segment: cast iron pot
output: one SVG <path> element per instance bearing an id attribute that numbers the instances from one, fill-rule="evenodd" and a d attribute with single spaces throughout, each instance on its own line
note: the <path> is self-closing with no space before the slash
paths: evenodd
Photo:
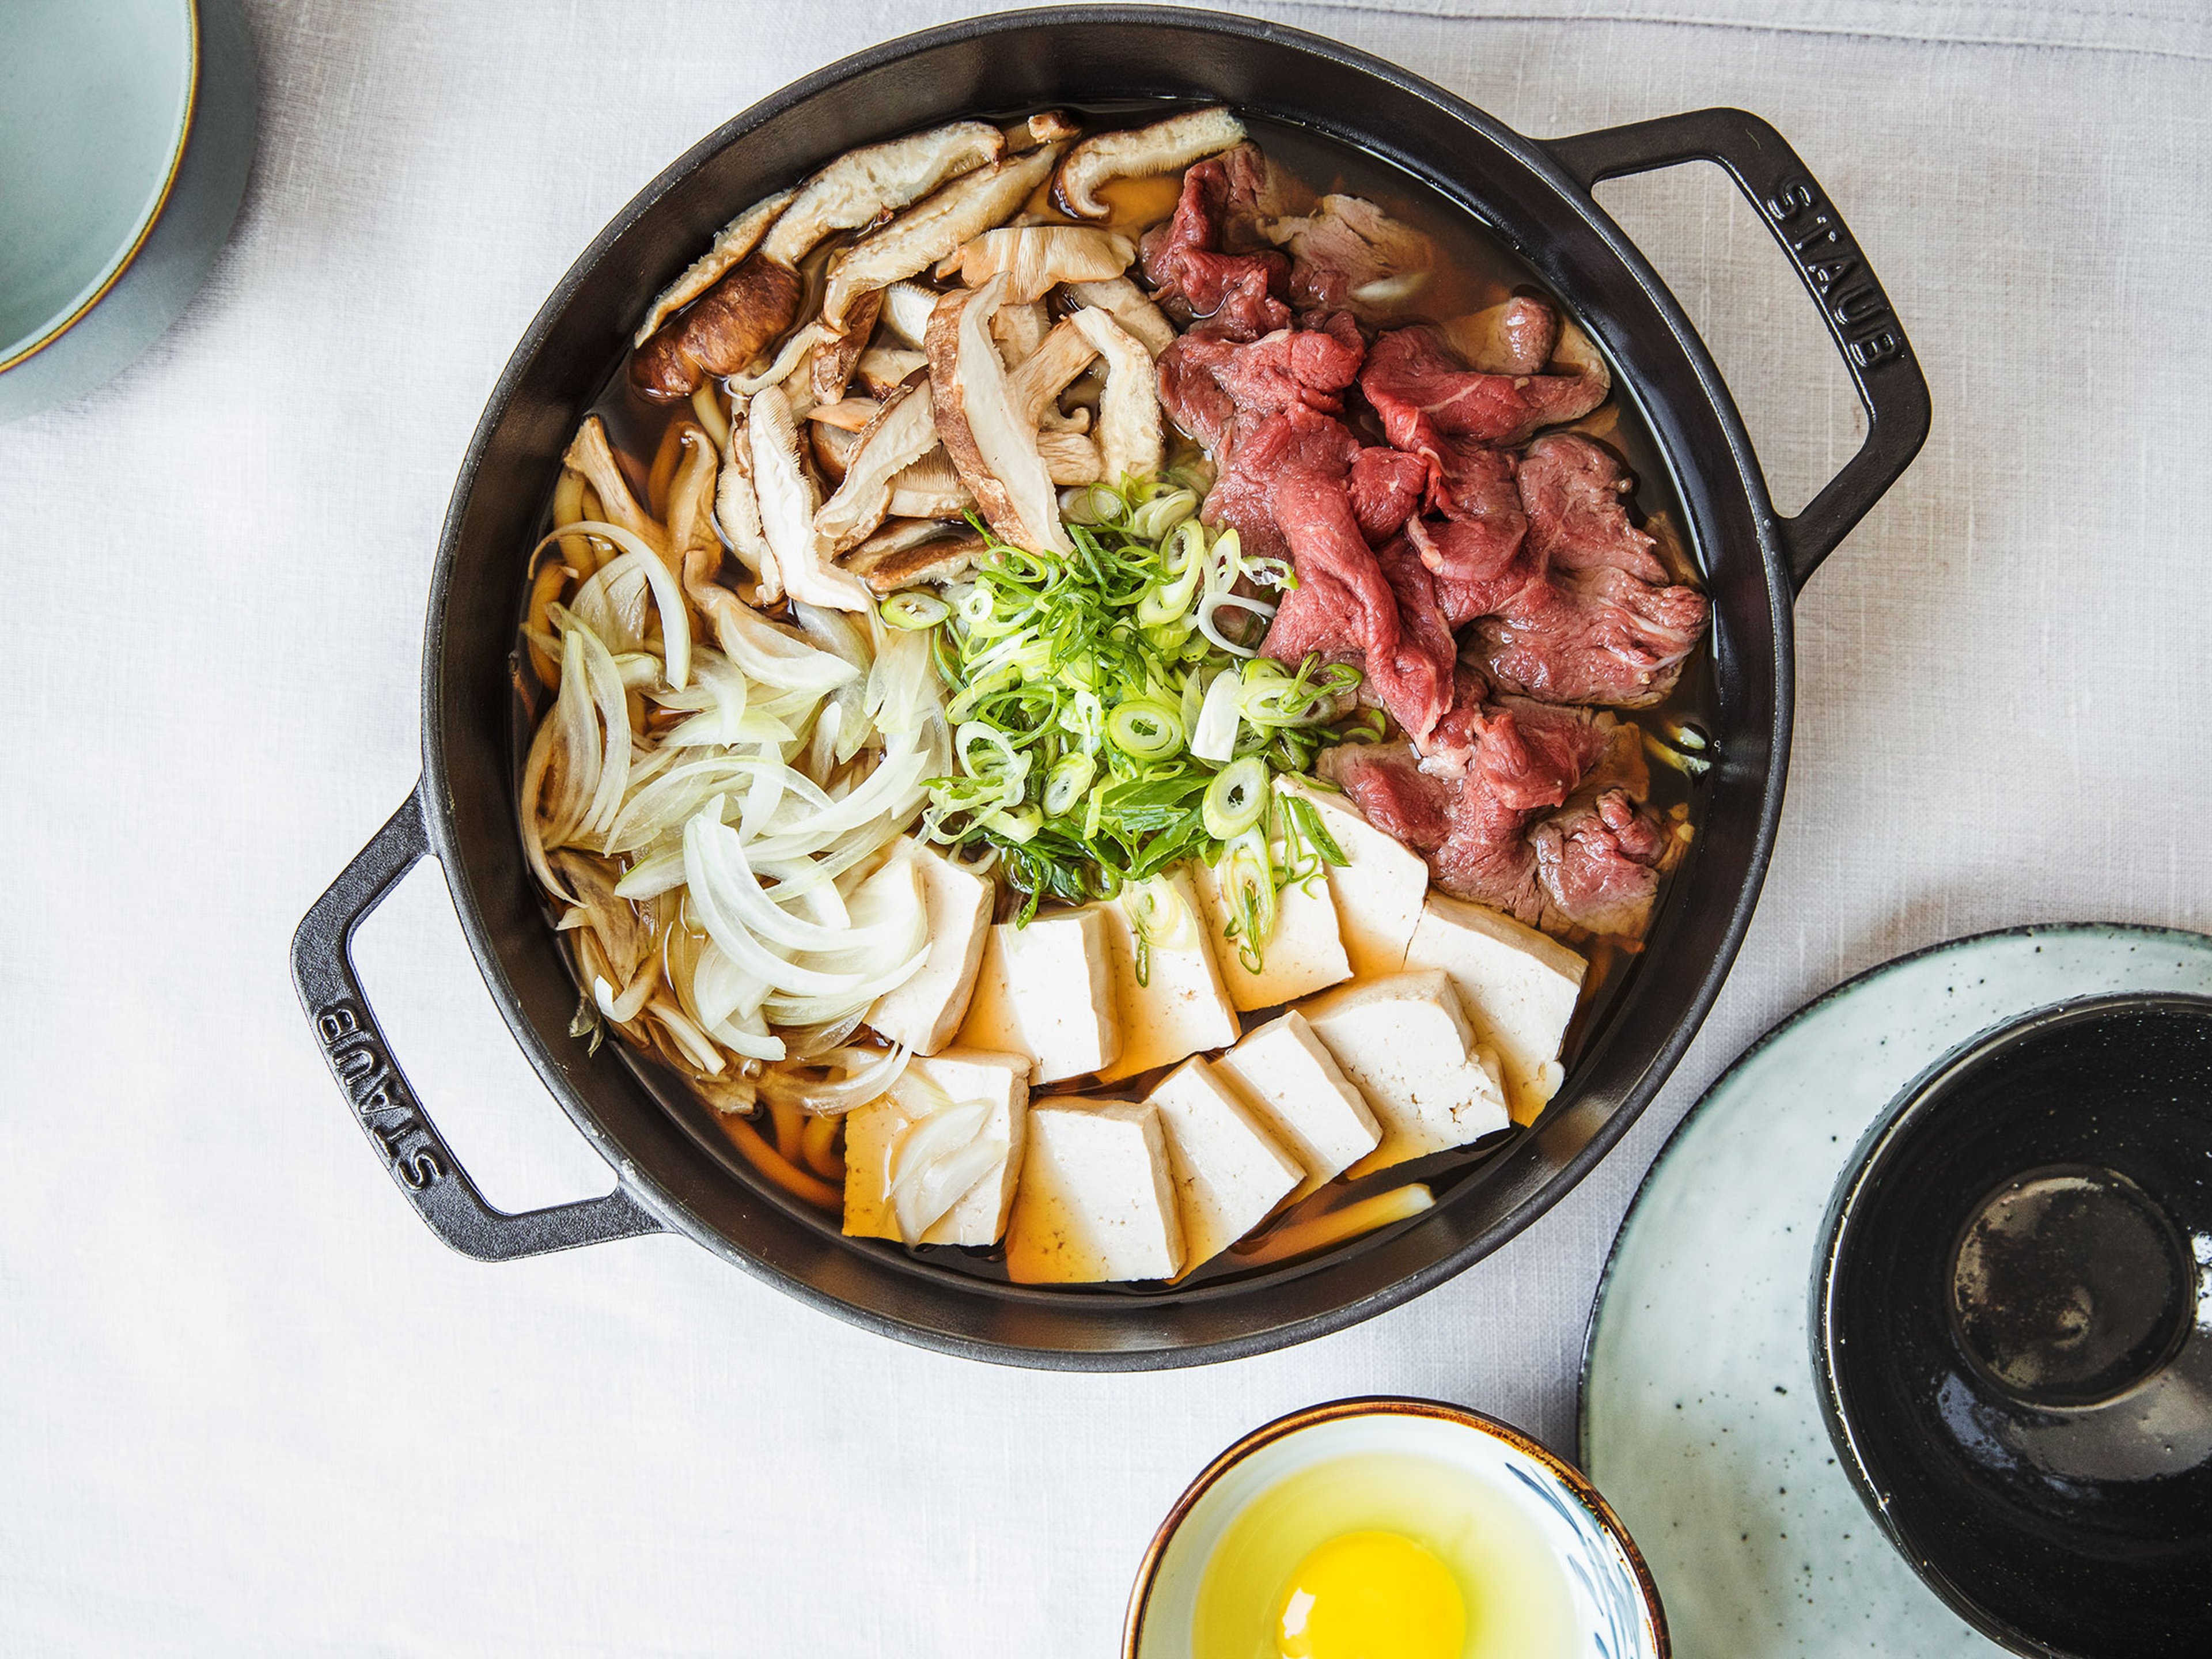
<path id="1" fill-rule="evenodd" d="M 422 776 L 416 790 L 310 912 L 294 942 L 295 981 L 335 1075 L 381 1160 L 432 1230 L 460 1252 L 494 1261 L 656 1231 L 676 1231 L 812 1304 L 884 1334 L 973 1358 L 1081 1370 L 1205 1363 L 1273 1349 L 1370 1317 L 1446 1279 L 1511 1237 L 1566 1192 L 1626 1130 L 1685 1050 L 1738 948 L 1766 866 L 1782 799 L 1791 720 L 1793 595 L 1917 453 L 1930 419 L 1926 385 L 1887 301 L 1834 206 L 1773 128 L 1741 111 L 1708 110 L 1555 140 L 1532 141 L 1413 74 L 1318 37 L 1249 19 L 1158 8 L 1109 6 L 974 18 L 880 46 L 820 71 L 731 120 L 647 186 L 584 252 L 538 313 L 500 379 L 461 467 L 433 578 L 425 636 Z M 1714 602 L 1715 751 L 1696 854 L 1673 881 L 1632 977 L 1541 1122 L 1455 1184 L 1429 1213 L 1310 1262 L 1174 1291 L 1048 1290 L 999 1285 L 854 1240 L 757 1177 L 681 1085 L 608 1043 L 594 1056 L 567 1033 L 578 992 L 526 873 L 516 823 L 508 681 L 526 550 L 535 538 L 562 448 L 651 298 L 736 210 L 852 146 L 968 113 L 1152 99 L 1225 102 L 1364 148 L 1426 180 L 1486 222 L 1565 300 L 1610 356 L 1620 387 L 1640 405 L 1669 466 Z M 1734 402 L 1679 304 L 1589 192 L 1600 179 L 1699 159 L 1719 162 L 1756 206 L 1817 303 L 1869 416 L 1865 447 L 1796 518 L 1777 514 Z M 557 1101 L 619 1176 L 605 1197 L 515 1215 L 490 1208 L 432 1125 L 383 1042 L 348 957 L 351 931 L 406 871 L 427 854 L 441 863 L 471 950 L 507 1024 Z"/>

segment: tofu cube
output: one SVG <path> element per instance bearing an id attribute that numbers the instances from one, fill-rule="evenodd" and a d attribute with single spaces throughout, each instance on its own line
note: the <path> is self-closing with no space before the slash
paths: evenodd
<path id="1" fill-rule="evenodd" d="M 1113 1081 L 1181 1060 L 1196 1052 L 1226 1047 L 1237 1040 L 1240 1027 L 1204 933 L 1203 921 L 1188 874 L 1178 869 L 1167 881 L 1188 911 L 1187 944 L 1178 950 L 1150 945 L 1144 983 L 1138 982 L 1136 933 L 1128 912 L 1129 894 L 1086 908 L 1100 916 L 1103 927 L 1121 1039 L 1119 1054 L 1100 1069 L 1101 1079 Z"/>
<path id="2" fill-rule="evenodd" d="M 984 1099 L 992 1109 L 979 1134 L 1005 1143 L 1006 1151 L 946 1213 L 922 1232 L 921 1243 L 988 1247 L 1005 1234 L 1024 1152 L 1029 1097 L 1029 1059 L 1024 1055 L 954 1048 L 933 1057 L 915 1057 L 908 1069 L 928 1079 L 957 1103 Z M 888 1195 L 890 1161 L 901 1133 L 917 1120 L 896 1100 L 887 1096 L 846 1115 L 844 1213 L 842 1231 L 848 1236 L 898 1239 L 900 1233 Z"/>
<path id="3" fill-rule="evenodd" d="M 1212 1258 L 1257 1225 L 1304 1177 L 1301 1165 L 1284 1151 L 1203 1058 L 1193 1058 L 1169 1074 L 1148 1097 L 1164 1124 L 1183 1237 L 1185 1271 Z"/>
<path id="4" fill-rule="evenodd" d="M 1212 1064 L 1217 1075 L 1233 1088 L 1303 1169 L 1303 1178 L 1288 1196 L 1304 1197 L 1377 1146 L 1382 1133 L 1375 1115 L 1299 1011 L 1293 1009 L 1249 1034 Z"/>
<path id="5" fill-rule="evenodd" d="M 1228 934 L 1234 915 L 1216 866 L 1194 865 L 1194 879 L 1211 945 L 1231 1002 L 1239 1012 L 1274 1007 L 1351 978 L 1352 970 L 1342 942 L 1335 901 L 1326 879 L 1317 878 L 1285 886 L 1278 896 L 1274 928 L 1260 950 L 1261 967 L 1255 974 L 1244 961 L 1239 939 Z"/>
<path id="6" fill-rule="evenodd" d="M 1122 1028 L 1116 1012 L 1106 923 L 1097 906 L 1039 914 L 1023 927 L 1004 923 L 990 929 L 970 1005 L 957 1040 L 963 1047 L 1028 1054 L 1031 1060 L 1030 1082 L 1038 1085 L 1098 1072 L 1113 1061 L 1122 1046 Z"/>
<path id="7" fill-rule="evenodd" d="M 1496 1054 L 1480 1046 L 1451 982 L 1441 970 L 1425 969 L 1344 987 L 1306 1006 L 1304 1012 L 1316 1035 L 1368 1103 L 1382 1128 L 1381 1143 L 1351 1168 L 1355 1176 L 1424 1155 L 1469 1143 L 1510 1124 Z"/>
<path id="8" fill-rule="evenodd" d="M 1479 1043 L 1496 1049 L 1510 1112 L 1516 1122 L 1532 1122 L 1564 1079 L 1558 1060 L 1565 1032 L 1577 1006 L 1587 964 L 1581 956 L 1534 929 L 1486 907 L 1432 892 L 1407 950 L 1407 968 L 1442 969 L 1452 981 Z"/>
<path id="9" fill-rule="evenodd" d="M 912 862 L 920 875 L 928 929 L 928 953 L 922 967 L 911 979 L 878 999 L 866 1017 L 866 1023 L 889 1041 L 905 1043 L 921 1055 L 935 1054 L 946 1047 L 968 1012 L 988 933 L 994 890 L 991 880 L 957 867 L 935 848 L 908 839 L 902 842 L 894 857 Z"/>
<path id="10" fill-rule="evenodd" d="M 1302 781 L 1279 777 L 1277 787 L 1309 803 L 1348 862 L 1328 868 L 1328 881 L 1338 913 L 1342 945 L 1356 978 L 1372 978 L 1400 973 L 1430 885 L 1426 861 L 1385 831 L 1370 823 L 1346 795 L 1317 789 Z"/>
<path id="11" fill-rule="evenodd" d="M 1183 1266 L 1184 1243 L 1158 1109 L 1131 1102 L 1068 1100 L 1037 1104 L 1030 1113 L 1027 1147 L 1007 1236 L 1006 1267 L 1016 1283 L 1070 1283 L 1172 1279 Z"/>

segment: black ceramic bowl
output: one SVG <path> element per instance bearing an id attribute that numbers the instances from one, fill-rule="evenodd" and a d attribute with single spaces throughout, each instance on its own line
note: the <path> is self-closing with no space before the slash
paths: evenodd
<path id="1" fill-rule="evenodd" d="M 1978 1038 L 1942 1061 L 1900 1097 L 1838 1190 L 1814 1291 L 1814 1352 L 1832 1437 L 1873 1515 L 1930 1586 L 1984 1633 L 2018 1653 L 2069 1659 L 2212 1653 L 2212 1001 L 2184 996 L 2130 995 L 2064 1006 Z"/>
<path id="2" fill-rule="evenodd" d="M 1909 463 L 1929 430 L 1929 393 L 1903 330 L 1835 206 L 1771 125 L 1740 110 L 1707 110 L 1539 143 L 1401 69 L 1273 23 L 1180 9 L 1097 5 L 974 18 L 883 46 L 808 77 L 734 118 L 656 179 L 582 254 L 532 324 L 490 398 L 458 480 L 432 581 L 423 652 L 422 784 L 305 919 L 294 944 L 294 979 L 332 1072 L 386 1169 L 437 1234 L 470 1255 L 498 1260 L 665 1229 L 681 1232 L 796 1296 L 881 1332 L 975 1358 L 1088 1370 L 1180 1364 L 1249 1354 L 1346 1326 L 1443 1281 L 1528 1224 L 1601 1158 L 1650 1099 L 1691 1040 L 1742 938 L 1772 844 L 1788 763 L 1795 592 Z M 516 825 L 511 672 L 525 552 L 538 537 L 567 439 L 615 367 L 644 307 L 736 210 L 854 145 L 956 117 L 1066 106 L 1166 108 L 1217 100 L 1369 152 L 1459 204 L 1528 263 L 1601 346 L 1657 443 L 1713 601 L 1711 770 L 1699 781 L 1698 845 L 1664 895 L 1650 937 L 1542 1118 L 1450 1186 L 1428 1213 L 1322 1256 L 1209 1283 L 1076 1290 L 1006 1285 L 859 1239 L 761 1179 L 677 1079 L 569 1034 L 578 990 L 529 877 Z M 1799 272 L 1868 410 L 1867 441 L 1800 514 L 1778 514 L 1713 361 L 1656 274 L 1589 193 L 1602 179 L 1700 158 L 1723 164 Z M 412 864 L 435 856 L 491 996 L 555 1098 L 620 1176 L 605 1198 L 515 1216 L 488 1206 L 405 1082 L 349 963 L 350 932 Z"/>

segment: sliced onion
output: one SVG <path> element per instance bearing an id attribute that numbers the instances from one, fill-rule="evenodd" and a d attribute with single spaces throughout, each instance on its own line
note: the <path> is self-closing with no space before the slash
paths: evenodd
<path id="1" fill-rule="evenodd" d="M 691 640 L 690 617 L 678 580 L 658 553 L 640 538 L 622 527 L 601 521 L 586 520 L 564 527 L 560 535 L 581 533 L 605 538 L 623 550 L 625 558 L 633 559 L 652 591 L 655 607 L 660 620 L 667 683 L 679 690 L 687 684 Z M 624 558 L 620 557 L 600 568 L 593 580 L 612 580 L 611 574 L 624 568 Z"/>
<path id="2" fill-rule="evenodd" d="M 860 677 L 861 671 L 830 653 L 819 649 L 741 605 L 720 606 L 717 613 L 717 637 L 724 651 L 751 679 L 780 690 L 825 693 Z"/>
<path id="3" fill-rule="evenodd" d="M 989 1103 L 980 1100 L 961 1103 L 910 1122 L 894 1140 L 887 1158 L 887 1195 L 903 1243 L 918 1245 L 927 1231 L 951 1210 L 970 1188 L 1006 1155 L 1006 1141 L 981 1134 L 992 1115 Z"/>
<path id="4" fill-rule="evenodd" d="M 841 1082 L 815 1081 L 797 1078 L 786 1072 L 769 1071 L 759 1079 L 762 1093 L 771 1100 L 782 1099 L 817 1115 L 837 1115 L 882 1098 L 907 1068 L 913 1052 L 902 1044 L 886 1051 L 847 1048 L 835 1051 L 847 1073 Z"/>
<path id="5" fill-rule="evenodd" d="M 726 1069 L 727 1062 L 708 1038 L 666 998 L 657 998 L 649 1002 L 646 1011 L 664 1027 L 686 1057 L 708 1075 L 719 1075 Z"/>
<path id="6" fill-rule="evenodd" d="M 1242 678 L 1235 668 L 1224 668 L 1214 676 L 1205 694 L 1194 726 L 1188 747 L 1191 754 L 1198 759 L 1224 764 L 1233 758 L 1240 720 L 1238 704 Z"/>
<path id="7" fill-rule="evenodd" d="M 693 912 L 715 944 L 737 964 L 771 984 L 794 992 L 818 996 L 854 993 L 864 981 L 864 975 L 848 973 L 828 973 L 796 964 L 769 951 L 744 925 L 733 907 L 733 889 L 738 885 L 725 860 L 728 847 L 736 838 L 703 812 L 685 824 L 684 842 L 687 882 Z"/>

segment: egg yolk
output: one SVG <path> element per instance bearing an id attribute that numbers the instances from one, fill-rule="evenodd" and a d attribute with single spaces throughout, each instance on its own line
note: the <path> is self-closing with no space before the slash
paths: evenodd
<path id="1" fill-rule="evenodd" d="M 1279 1611 L 1278 1650 L 1282 1659 L 1461 1659 L 1467 1635 L 1464 1602 L 1451 1571 L 1432 1553 L 1410 1538 L 1390 1531 L 1370 1530 L 1342 1534 L 1315 1548 L 1297 1566 Z"/>

